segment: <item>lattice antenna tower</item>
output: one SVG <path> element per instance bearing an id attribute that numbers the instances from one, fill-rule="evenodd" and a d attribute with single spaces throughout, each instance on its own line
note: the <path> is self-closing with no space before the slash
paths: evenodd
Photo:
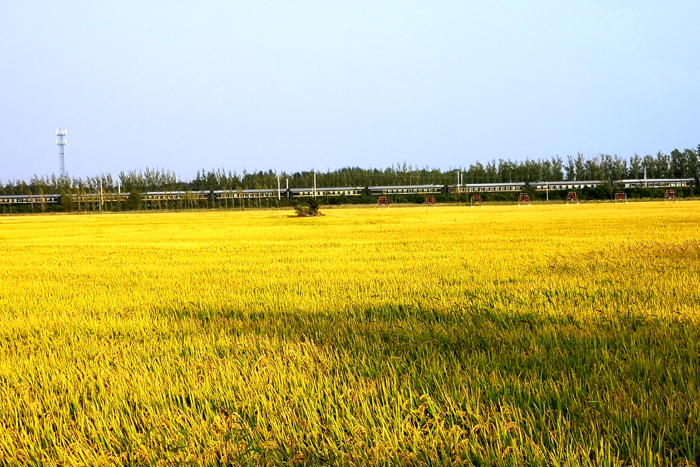
<path id="1" fill-rule="evenodd" d="M 65 167 L 64 152 L 64 148 L 67 143 L 67 140 L 63 138 L 67 135 L 67 130 L 59 129 L 55 131 L 58 138 L 56 143 L 59 147 L 59 172 L 61 179 L 66 177 Z"/>

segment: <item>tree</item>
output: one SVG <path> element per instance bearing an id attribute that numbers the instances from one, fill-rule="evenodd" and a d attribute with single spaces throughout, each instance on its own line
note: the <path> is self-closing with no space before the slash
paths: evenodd
<path id="1" fill-rule="evenodd" d="M 564 168 L 566 172 L 566 180 L 568 181 L 572 181 L 576 180 L 576 167 L 573 159 L 570 155 L 567 158 L 567 163 Z"/>
<path id="2" fill-rule="evenodd" d="M 575 180 L 580 181 L 589 179 L 588 176 L 589 175 L 586 171 L 586 160 L 582 153 L 578 152 L 576 158 L 574 162 L 575 170 Z"/>
<path id="3" fill-rule="evenodd" d="M 628 172 L 628 178 L 633 179 L 639 179 L 643 178 L 643 160 L 639 155 L 635 154 L 630 160 Z"/>
<path id="4" fill-rule="evenodd" d="M 670 158 L 659 151 L 656 156 L 656 158 L 654 162 L 655 166 L 655 174 L 654 178 L 669 178 Z"/>
<path id="5" fill-rule="evenodd" d="M 320 211 L 320 204 L 318 200 L 313 198 L 306 203 L 300 203 L 295 206 L 295 209 L 297 217 L 315 217 L 324 215 Z"/>
<path id="6" fill-rule="evenodd" d="M 140 193 L 137 189 L 132 189 L 129 194 L 128 199 L 128 204 L 132 210 L 140 210 L 142 205 L 142 198 Z"/>
<path id="7" fill-rule="evenodd" d="M 556 158 L 552 158 L 551 165 L 551 175 L 552 179 L 548 181 L 560 181 L 564 179 L 564 175 L 563 162 L 562 158 L 558 156 L 554 157 Z"/>
<path id="8" fill-rule="evenodd" d="M 61 196 L 62 204 L 66 212 L 73 212 L 75 208 L 72 191 L 68 188 L 63 192 Z"/>

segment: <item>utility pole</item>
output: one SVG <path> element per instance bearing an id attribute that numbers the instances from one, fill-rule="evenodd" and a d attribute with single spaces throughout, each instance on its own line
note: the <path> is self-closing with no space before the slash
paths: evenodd
<path id="1" fill-rule="evenodd" d="M 277 196 L 278 202 L 281 198 L 281 193 L 280 182 L 280 178 L 281 177 L 277 176 L 277 180 L 278 190 Z"/>
<path id="2" fill-rule="evenodd" d="M 316 172 L 314 169 L 314 184 L 313 193 L 313 197 L 316 198 L 316 194 L 317 190 L 316 185 Z"/>

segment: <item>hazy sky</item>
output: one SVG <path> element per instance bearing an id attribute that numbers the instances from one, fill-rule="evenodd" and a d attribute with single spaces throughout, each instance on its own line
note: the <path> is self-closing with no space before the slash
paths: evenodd
<path id="1" fill-rule="evenodd" d="M 155 167 L 170 169 L 187 181 L 201 168 L 294 171 L 348 166 L 385 167 L 397 162 L 446 169 L 494 159 L 517 159 L 604 153 L 625 156 L 697 146 L 700 142 L 700 2 L 644 0 L 422 1 L 190 1 L 4 1 L 0 7 L 0 181 L 59 172 L 55 128 L 67 127 L 66 168 L 73 177 Z"/>

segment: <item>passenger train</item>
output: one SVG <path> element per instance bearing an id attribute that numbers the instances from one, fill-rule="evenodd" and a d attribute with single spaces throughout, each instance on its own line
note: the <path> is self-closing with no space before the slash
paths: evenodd
<path id="1" fill-rule="evenodd" d="M 147 202 L 179 201 L 188 202 L 196 201 L 223 202 L 229 200 L 262 199 L 287 199 L 346 196 L 350 197 L 371 196 L 414 195 L 508 193 L 517 193 L 529 188 L 539 191 L 578 190 L 603 186 L 606 182 L 599 180 L 587 181 L 558 181 L 527 183 L 523 182 L 507 183 L 489 183 L 450 185 L 439 185 L 435 184 L 423 185 L 349 187 L 334 187 L 275 189 L 218 190 L 145 192 L 140 194 L 142 201 Z M 695 178 L 678 178 L 676 179 L 625 179 L 614 182 L 615 188 L 679 188 L 695 186 Z M 61 194 L 27 195 L 0 195 L 0 205 L 63 205 L 63 198 Z M 71 194 L 74 203 L 125 202 L 129 199 L 129 192 L 109 193 Z"/>

